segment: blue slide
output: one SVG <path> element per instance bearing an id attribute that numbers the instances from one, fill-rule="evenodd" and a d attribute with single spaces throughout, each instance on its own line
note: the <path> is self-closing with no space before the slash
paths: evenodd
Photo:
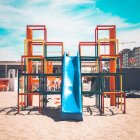
<path id="1" fill-rule="evenodd" d="M 62 85 L 61 103 L 61 120 L 72 120 L 81 121 L 83 120 L 82 113 L 82 103 L 81 86 L 81 81 L 80 64 L 79 56 L 77 53 L 77 56 L 67 56 L 65 53 L 64 55 L 63 64 L 63 68 Z"/>

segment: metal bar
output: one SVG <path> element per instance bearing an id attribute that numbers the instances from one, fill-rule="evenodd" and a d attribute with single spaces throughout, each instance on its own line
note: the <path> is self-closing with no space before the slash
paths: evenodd
<path id="1" fill-rule="evenodd" d="M 104 94 L 102 94 L 102 113 L 104 113 Z"/>
<path id="2" fill-rule="evenodd" d="M 49 73 L 47 74 L 42 75 L 45 76 L 43 77 L 47 76 L 50 77 L 48 76 L 53 77 L 60 77 L 61 75 L 61 73 Z"/>
<path id="3" fill-rule="evenodd" d="M 29 27 L 44 27 L 45 29 L 45 25 L 27 25 L 27 29 Z"/>
<path id="4" fill-rule="evenodd" d="M 26 93 L 19 93 L 19 95 L 41 95 L 39 93 L 35 93 L 30 92 Z"/>
<path id="5" fill-rule="evenodd" d="M 44 39 L 46 43 L 47 40 L 47 31 L 45 27 L 44 34 Z"/>
<path id="6" fill-rule="evenodd" d="M 119 95 L 117 96 L 118 98 L 118 109 L 119 107 Z"/>
<path id="7" fill-rule="evenodd" d="M 38 76 L 43 74 L 37 73 L 21 73 L 18 75 L 23 76 Z"/>
<path id="8" fill-rule="evenodd" d="M 63 46 L 63 42 L 46 42 L 45 44 L 51 46 L 55 46 L 53 45 L 59 46 Z"/>
<path id="9" fill-rule="evenodd" d="M 7 78 L 7 63 L 5 66 L 5 78 Z"/>
<path id="10" fill-rule="evenodd" d="M 86 47 L 86 45 L 91 46 L 89 45 L 93 46 L 97 45 L 97 42 L 79 42 L 80 47 L 81 46 L 85 45 Z"/>
<path id="11" fill-rule="evenodd" d="M 110 30 L 110 28 L 98 28 L 98 30 Z"/>
<path id="12" fill-rule="evenodd" d="M 81 76 L 99 76 L 101 74 L 99 73 L 81 73 Z"/>
<path id="13" fill-rule="evenodd" d="M 104 95 L 108 95 L 112 94 L 121 95 L 123 94 L 123 96 L 125 92 L 120 92 L 116 91 L 118 92 L 113 91 L 111 92 L 103 92 Z"/>
<path id="14" fill-rule="evenodd" d="M 64 53 L 64 47 L 62 43 L 62 57 Z"/>
<path id="15" fill-rule="evenodd" d="M 54 95 L 61 94 L 61 91 L 57 92 L 58 91 L 46 91 L 48 92 L 44 92 L 43 95 Z"/>
<path id="16" fill-rule="evenodd" d="M 41 109 L 40 102 L 41 101 L 40 98 L 40 93 L 39 95 L 39 113 L 41 113 Z"/>
<path id="17" fill-rule="evenodd" d="M 37 58 L 38 60 L 38 58 L 43 59 L 43 56 L 41 55 L 36 55 L 32 56 L 28 55 L 25 56 L 24 54 L 22 57 L 22 59 L 25 58 L 31 58 L 29 59 L 33 58 L 33 59 Z"/>
<path id="18" fill-rule="evenodd" d="M 44 58 L 48 61 L 62 61 L 62 57 L 46 57 Z"/>
<path id="19" fill-rule="evenodd" d="M 18 95 L 18 114 L 19 112 L 19 93 Z"/>
<path id="20" fill-rule="evenodd" d="M 115 27 L 115 25 L 97 25 L 97 27 L 95 28 L 102 27 Z"/>
<path id="21" fill-rule="evenodd" d="M 126 112 L 126 93 L 124 93 L 124 115 Z"/>
<path id="22" fill-rule="evenodd" d="M 32 28 L 32 30 L 46 30 L 43 28 Z"/>
<path id="23" fill-rule="evenodd" d="M 98 91 L 82 91 L 82 94 L 85 94 L 83 95 L 88 94 L 98 94 L 96 93 L 100 94 L 100 92 Z"/>

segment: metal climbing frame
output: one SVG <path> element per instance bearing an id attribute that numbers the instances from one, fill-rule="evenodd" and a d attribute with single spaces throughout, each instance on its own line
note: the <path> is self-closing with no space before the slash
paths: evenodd
<path id="1" fill-rule="evenodd" d="M 97 71 L 95 72 L 96 71 L 89 73 L 81 73 L 82 76 L 90 76 L 94 78 L 94 77 L 98 77 L 97 79 L 99 80 L 97 93 L 96 90 L 97 89 L 92 89 L 96 92 L 94 92 L 96 95 L 96 105 L 103 114 L 104 112 L 104 98 L 106 95 L 110 97 L 110 106 L 119 106 L 120 105 L 122 112 L 125 113 L 126 111 L 125 87 L 124 78 L 125 77 L 123 73 L 122 72 L 122 60 L 121 55 L 118 55 L 118 39 L 116 39 L 116 26 L 114 25 L 98 25 L 95 30 L 95 42 L 80 42 L 79 45 L 79 50 L 81 63 L 83 61 L 96 61 L 96 64 L 98 65 L 93 64 L 94 66 L 92 67 L 96 67 Z M 95 49 L 95 55 L 91 57 L 88 57 L 82 56 L 82 46 L 93 46 Z M 104 39 L 100 38 L 99 33 L 99 31 L 109 31 L 109 37 Z M 109 63 L 109 67 L 107 69 L 109 70 L 108 73 L 104 73 L 103 69 L 103 65 L 106 61 L 108 65 Z M 108 54 L 104 53 L 101 52 L 101 47 L 103 46 L 109 50 Z M 107 92 L 105 88 L 104 87 L 103 89 L 105 80 L 106 81 L 110 84 L 108 85 L 109 87 Z M 86 94 L 93 93 L 93 91 L 87 92 L 88 91 L 82 93 Z"/>
<path id="2" fill-rule="evenodd" d="M 126 96 L 124 82 L 123 84 L 124 78 L 124 74 L 122 73 L 102 73 L 101 76 L 101 84 L 102 82 L 101 87 L 102 103 L 102 113 L 104 113 L 104 97 L 106 96 L 110 96 L 110 94 L 111 94 L 115 95 L 116 99 L 116 103 L 115 106 L 119 108 L 120 108 L 120 109 L 124 114 L 126 111 Z M 107 81 L 107 79 L 111 78 L 109 77 L 114 77 L 115 79 L 115 90 L 111 91 L 109 88 L 108 90 L 105 88 L 106 84 L 105 86 L 105 81 Z M 109 83 L 109 87 L 111 84 L 112 83 Z"/>
<path id="3" fill-rule="evenodd" d="M 80 59 L 81 69 L 82 67 L 82 62 L 86 63 L 84 62 L 92 63 L 93 71 L 92 69 L 91 73 L 87 73 L 81 72 L 81 79 L 83 79 L 83 77 L 91 77 L 91 84 L 93 88 L 92 87 L 90 91 L 83 91 L 83 85 L 82 88 L 82 94 L 85 95 L 94 95 L 95 93 L 96 97 L 96 100 L 95 100 L 97 108 L 98 108 L 100 112 L 102 108 L 102 104 L 101 91 L 100 92 L 101 88 L 100 87 L 101 83 L 100 80 L 101 82 L 100 69 L 100 63 L 99 58 L 97 52 L 97 42 L 80 42 L 79 45 L 79 49 Z M 92 46 L 96 49 L 94 49 L 95 53 L 95 57 L 94 55 L 92 56 L 83 56 L 82 53 L 82 48 L 83 46 L 87 46 L 86 47 L 88 51 L 88 46 Z"/>
<path id="4" fill-rule="evenodd" d="M 80 55 L 81 67 L 82 69 L 82 62 L 92 63 L 92 69 L 90 73 L 81 72 L 81 77 L 91 77 L 93 83 L 95 87 L 90 91 L 81 91 L 85 94 L 96 94 L 96 105 L 103 114 L 104 110 L 104 96 L 110 96 L 110 106 L 120 106 L 124 114 L 126 111 L 125 94 L 124 79 L 124 75 L 122 72 L 122 62 L 121 57 L 118 53 L 118 39 L 116 39 L 116 25 L 98 25 L 95 30 L 95 42 L 79 42 L 79 51 Z M 58 72 L 53 72 L 53 62 L 60 62 L 62 67 L 63 54 L 64 52 L 63 46 L 63 42 L 47 42 L 47 30 L 45 25 L 28 25 L 26 31 L 26 38 L 24 42 L 24 54 L 21 58 L 21 62 L 22 70 L 19 74 L 18 81 L 18 113 L 21 108 L 27 106 L 32 106 L 33 98 L 34 94 L 39 96 L 39 111 L 41 111 L 42 107 L 46 107 L 47 95 L 52 94 L 61 94 L 61 87 L 59 91 L 54 91 L 48 90 L 48 79 L 52 79 L 57 77 L 61 79 L 63 74 Z M 82 47 L 84 46 L 93 46 L 95 55 L 91 56 L 82 56 Z M 48 55 L 48 46 L 55 47 L 61 47 L 61 50 L 59 56 Z M 103 30 L 109 31 L 109 37 L 104 39 L 100 39 L 99 35 L 99 31 L 105 31 Z M 33 35 L 35 31 L 40 31 L 44 34 L 42 38 L 36 39 Z M 34 47 L 38 47 L 42 47 L 41 55 L 35 55 L 33 51 Z M 102 55 L 101 51 L 101 45 L 105 47 L 109 46 L 109 54 L 103 53 Z M 108 73 L 104 73 L 103 66 L 104 62 L 106 62 L 109 64 Z M 108 78 L 109 86 L 108 91 L 104 87 L 104 83 Z M 36 61 L 39 65 L 36 71 L 33 69 Z"/>
<path id="5" fill-rule="evenodd" d="M 43 57 L 43 55 L 39 56 L 34 55 L 33 52 L 33 46 L 39 45 L 37 46 L 42 46 L 42 49 L 44 49 L 44 42 L 45 42 L 47 37 L 46 36 L 46 30 L 45 25 L 28 25 L 26 29 L 26 38 L 24 42 L 24 56 L 21 57 L 21 64 L 22 70 L 20 74 L 19 72 L 18 81 L 18 113 L 20 109 L 27 106 L 31 106 L 32 104 L 34 94 L 39 96 L 39 111 L 41 110 L 40 107 L 41 103 L 40 105 L 41 92 L 40 88 L 41 82 L 40 73 L 44 72 L 43 71 L 42 67 L 43 67 L 42 63 Z M 41 39 L 33 39 L 33 33 L 36 31 L 43 31 L 43 38 Z M 41 61 L 38 63 L 41 63 L 41 72 L 34 72 L 34 62 L 37 61 Z"/>
<path id="6" fill-rule="evenodd" d="M 98 55 L 100 59 L 100 70 L 102 83 L 108 76 L 109 85 L 109 89 L 110 90 L 106 91 L 102 88 L 103 87 L 103 83 L 100 85 L 102 85 L 101 90 L 102 94 L 102 112 L 104 112 L 104 97 L 105 95 L 109 95 L 110 97 L 110 106 L 115 106 L 121 104 L 121 111 L 122 109 L 122 104 L 124 105 L 124 108 L 123 113 L 127 112 L 125 111 L 125 97 L 124 76 L 122 72 L 122 60 L 120 55 L 118 55 L 118 39 L 116 39 L 116 26 L 114 25 L 98 25 L 95 30 L 95 40 L 97 43 L 97 47 Z M 103 30 L 109 31 L 109 37 L 104 39 L 100 39 L 99 35 L 99 31 L 105 31 Z M 102 68 L 103 61 L 108 61 L 109 67 L 109 73 L 103 73 Z M 105 48 L 107 46 L 109 46 L 109 54 L 101 54 L 100 52 L 101 46 L 103 46 L 104 44 Z M 120 88 L 118 91 L 117 88 L 117 81 L 119 81 Z M 121 99 L 121 103 L 115 99 L 117 96 L 119 101 L 119 96 Z M 124 102 L 123 104 L 122 101 L 122 97 L 124 97 Z"/>
<path id="7" fill-rule="evenodd" d="M 33 100 L 33 96 L 39 96 L 39 112 L 41 112 L 42 108 L 46 106 L 47 104 L 47 95 L 54 94 L 60 94 L 61 91 L 52 91 L 48 90 L 48 79 L 53 79 L 57 77 L 61 79 L 62 75 L 61 74 L 63 73 L 53 73 L 53 64 L 51 64 L 55 61 L 59 62 L 58 61 L 62 63 L 62 57 L 64 52 L 63 47 L 63 42 L 47 42 L 47 30 L 45 26 L 46 25 L 27 25 L 26 34 L 26 38 L 24 42 L 24 54 L 21 58 L 21 72 L 19 73 L 18 80 L 18 111 L 23 108 L 28 106 L 32 106 Z M 55 47 L 61 47 L 61 51 L 59 56 L 49 56 L 48 58 L 48 46 Z M 41 55 L 38 55 L 34 54 L 34 50 L 33 52 L 34 47 L 41 47 Z M 34 32 L 41 32 L 43 33 L 43 37 L 38 39 L 37 37 L 37 39 L 33 36 Z M 37 67 L 37 69 L 34 68 Z"/>
<path id="8" fill-rule="evenodd" d="M 61 66 L 61 70 L 62 68 L 62 63 L 64 50 L 63 46 L 63 42 L 46 42 L 45 44 L 44 59 L 43 63 L 45 63 L 43 64 L 44 68 L 43 81 L 43 99 L 44 97 L 46 101 L 47 99 L 47 95 L 61 94 L 61 86 L 59 90 L 55 88 L 56 87 L 52 85 L 55 83 L 50 83 L 49 85 L 49 79 L 53 81 L 55 81 L 56 78 L 57 80 L 57 78 L 61 80 L 62 78 L 62 72 L 60 73 L 61 72 L 54 73 L 52 68 L 52 70 L 53 71 L 49 71 L 50 67 L 51 68 L 48 64 L 47 66 L 46 63 L 52 62 L 50 63 L 56 62 L 58 63 L 59 62 Z M 48 54 L 48 49 L 47 51 L 48 46 L 54 47 L 54 48 L 58 47 L 62 49 L 61 50 L 59 56 L 56 56 L 56 55 L 54 52 L 55 56 L 50 56 L 46 55 Z M 44 102 L 43 105 L 43 107 L 47 106 L 47 103 Z M 50 84 L 50 88 L 49 90 L 49 86 Z M 48 71 L 44 70 L 47 69 Z"/>
<path id="9" fill-rule="evenodd" d="M 33 95 L 38 95 L 39 97 L 39 111 L 41 110 L 40 107 L 41 104 L 40 103 L 41 94 L 43 93 L 41 85 L 42 81 L 41 75 L 43 74 L 43 57 L 41 56 L 22 56 L 21 59 L 21 73 L 18 74 L 18 113 L 19 111 L 20 106 L 22 108 L 26 106 L 28 106 L 30 105 L 30 101 L 32 102 Z M 36 61 L 40 63 L 40 71 L 35 71 L 33 66 L 30 72 L 29 74 L 28 72 L 31 67 L 28 66 L 28 61 L 31 61 L 31 65 L 34 66 L 36 63 L 34 65 L 34 61 L 35 63 Z M 30 81 L 30 85 L 29 83 Z"/>

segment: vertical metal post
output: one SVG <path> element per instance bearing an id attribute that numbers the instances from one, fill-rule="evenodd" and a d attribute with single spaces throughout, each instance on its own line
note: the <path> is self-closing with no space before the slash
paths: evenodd
<path id="1" fill-rule="evenodd" d="M 7 63 L 5 66 L 5 78 L 7 78 Z"/>

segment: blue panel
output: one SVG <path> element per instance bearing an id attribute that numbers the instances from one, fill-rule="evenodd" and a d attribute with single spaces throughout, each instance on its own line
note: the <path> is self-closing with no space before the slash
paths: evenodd
<path id="1" fill-rule="evenodd" d="M 80 64 L 79 55 L 75 56 L 67 56 L 65 53 L 64 55 L 63 64 L 63 68 L 62 85 L 61 103 L 61 119 L 66 120 L 82 120 L 82 106 L 81 89 L 81 81 L 80 68 Z"/>

